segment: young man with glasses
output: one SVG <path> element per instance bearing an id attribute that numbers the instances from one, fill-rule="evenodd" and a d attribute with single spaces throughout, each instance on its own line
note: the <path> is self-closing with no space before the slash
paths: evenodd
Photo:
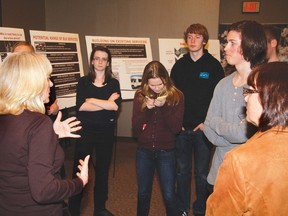
<path id="1" fill-rule="evenodd" d="M 204 215 L 206 207 L 206 200 L 208 196 L 207 185 L 207 177 L 209 169 L 209 164 L 211 156 L 212 144 L 208 141 L 203 132 L 204 122 L 213 93 L 215 86 L 224 76 L 224 72 L 222 67 L 218 60 L 213 57 L 205 48 L 209 38 L 208 32 L 205 26 L 198 24 L 191 24 L 184 33 L 184 39 L 187 44 L 189 52 L 176 62 L 171 71 L 171 77 L 177 88 L 183 92 L 185 99 L 185 104 L 183 124 L 182 130 L 177 137 L 176 142 L 177 176 L 177 192 L 176 192 L 179 210 L 183 216 L 187 215 L 190 208 L 192 165 L 192 153 L 194 148 L 194 167 L 196 191 L 196 199 L 193 205 L 193 211 L 194 215 Z"/>
<path id="2" fill-rule="evenodd" d="M 245 120 L 246 114 L 246 105 L 243 94 L 243 88 L 248 87 L 247 82 L 247 78 L 253 68 L 266 61 L 266 53 L 267 45 L 265 33 L 262 25 L 254 21 L 250 21 L 244 20 L 231 25 L 228 31 L 227 40 L 227 44 L 224 49 L 225 53 L 225 57 L 228 63 L 235 66 L 236 71 L 219 82 L 216 87 L 212 98 L 204 125 L 204 132 L 207 137 L 216 147 L 211 166 L 207 179 L 211 193 L 213 190 L 213 186 L 215 182 L 219 167 L 223 161 L 225 153 L 245 142 L 253 135 L 256 130 L 256 128 Z M 244 94 L 248 91 L 244 89 Z"/>

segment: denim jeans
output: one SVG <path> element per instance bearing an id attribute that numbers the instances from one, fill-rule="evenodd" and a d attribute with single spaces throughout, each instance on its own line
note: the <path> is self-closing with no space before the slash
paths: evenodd
<path id="1" fill-rule="evenodd" d="M 208 197 L 207 184 L 207 177 L 209 170 L 209 166 L 211 155 L 212 145 L 204 135 L 203 131 L 199 130 L 195 131 L 195 133 L 192 129 L 188 129 L 183 131 L 177 136 L 176 143 L 176 149 L 177 171 L 177 192 L 176 192 L 178 207 L 181 211 L 189 212 L 190 207 L 192 166 L 192 153 L 194 147 L 194 170 L 196 190 L 196 199 L 193 205 L 193 214 L 205 214 L 206 206 L 206 201 Z"/>
<path id="2" fill-rule="evenodd" d="M 166 209 L 166 216 L 176 216 L 177 209 L 175 193 L 175 177 L 176 167 L 175 152 L 174 150 L 170 151 L 158 150 L 154 151 L 146 149 L 137 149 L 136 160 L 136 165 L 138 184 L 138 195 L 137 212 L 137 216 L 148 216 L 150 207 L 150 203 L 152 191 L 153 179 L 155 169 L 158 171 L 159 181 Z"/>

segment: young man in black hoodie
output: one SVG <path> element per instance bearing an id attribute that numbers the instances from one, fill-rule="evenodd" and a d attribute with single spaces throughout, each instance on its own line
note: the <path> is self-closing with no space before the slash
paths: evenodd
<path id="1" fill-rule="evenodd" d="M 214 89 L 216 85 L 224 76 L 224 71 L 219 61 L 209 54 L 205 47 L 209 39 L 209 35 L 206 27 L 200 24 L 191 24 L 184 33 L 184 39 L 187 44 L 189 52 L 176 62 L 173 67 L 171 73 L 171 77 L 177 88 L 183 92 L 185 99 L 185 107 L 182 131 L 177 137 L 176 143 L 177 175 L 177 191 L 178 209 L 182 212 L 182 216 L 187 216 L 190 208 L 191 186 L 192 160 L 192 152 L 194 147 L 194 169 L 196 188 L 196 200 L 193 204 L 193 211 L 194 215 L 205 215 L 206 205 L 206 200 L 208 196 L 207 183 L 206 179 L 208 174 L 211 155 L 212 145 L 205 136 L 203 132 L 204 124 L 209 105 L 212 98 Z"/>

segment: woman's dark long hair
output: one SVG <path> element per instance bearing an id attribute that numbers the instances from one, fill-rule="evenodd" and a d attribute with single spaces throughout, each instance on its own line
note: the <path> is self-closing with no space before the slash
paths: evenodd
<path id="1" fill-rule="evenodd" d="M 92 51 L 90 57 L 90 62 L 88 76 L 90 81 L 93 82 L 95 81 L 96 75 L 94 68 L 94 65 L 92 64 L 94 57 L 96 51 L 100 51 L 104 52 L 108 54 L 108 63 L 109 63 L 105 70 L 105 78 L 103 84 L 103 85 L 110 81 L 111 80 L 113 76 L 112 69 L 112 57 L 111 53 L 109 49 L 103 46 L 96 46 Z"/>
<path id="2" fill-rule="evenodd" d="M 263 112 L 260 117 L 259 122 L 259 131 L 265 131 L 273 127 L 278 127 L 280 131 L 288 126 L 288 84 L 288 66 L 287 62 L 272 62 L 270 63 L 262 64 L 254 69 L 250 74 L 248 78 L 247 84 L 258 91 L 260 101 L 263 108 Z"/>

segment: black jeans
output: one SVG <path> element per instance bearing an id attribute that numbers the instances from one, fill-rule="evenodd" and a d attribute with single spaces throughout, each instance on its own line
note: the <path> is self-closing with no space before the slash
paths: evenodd
<path id="1" fill-rule="evenodd" d="M 95 150 L 96 157 L 95 168 L 94 196 L 94 211 L 98 211 L 105 208 L 105 204 L 108 198 L 108 179 L 109 169 L 111 161 L 113 148 L 114 138 L 114 127 L 107 128 L 96 131 L 96 130 L 91 131 L 83 126 L 83 129 L 81 133 L 81 138 L 77 142 L 75 147 L 75 151 L 73 171 L 73 177 L 75 177 L 78 170 L 79 159 L 83 159 L 88 155 L 92 155 L 94 148 Z M 80 214 L 81 201 L 83 192 L 74 196 L 69 199 L 69 209 L 72 216 L 79 216 Z M 89 159 L 92 160 L 92 158 Z"/>
<path id="2" fill-rule="evenodd" d="M 212 145 L 204 135 L 203 131 L 199 130 L 195 131 L 195 133 L 192 129 L 188 129 L 183 131 L 177 136 L 176 143 L 176 156 L 178 168 L 177 173 L 177 190 L 176 194 L 178 203 L 178 207 L 180 210 L 188 212 L 190 208 L 191 181 L 192 171 L 192 153 L 194 147 L 194 169 L 195 177 L 196 195 L 196 199 L 193 205 L 193 214 L 205 214 L 206 206 L 206 201 L 208 197 L 207 184 L 207 177 L 209 169 L 209 164 L 211 156 L 212 149 Z"/>

